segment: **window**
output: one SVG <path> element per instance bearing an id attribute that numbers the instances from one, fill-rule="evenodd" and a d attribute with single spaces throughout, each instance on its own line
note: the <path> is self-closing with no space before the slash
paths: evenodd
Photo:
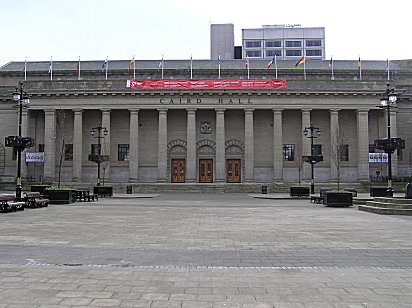
<path id="1" fill-rule="evenodd" d="M 340 161 L 349 161 L 349 145 L 345 144 L 341 144 L 339 145 L 340 149 L 339 153 L 340 159 Z"/>
<path id="2" fill-rule="evenodd" d="M 286 47 L 300 47 L 302 46 L 302 42 L 300 41 L 286 41 L 285 44 Z"/>
<path id="3" fill-rule="evenodd" d="M 301 57 L 302 55 L 302 51 L 300 50 L 286 50 L 286 56 L 289 57 Z"/>
<path id="4" fill-rule="evenodd" d="M 266 57 L 274 57 L 276 55 L 277 57 L 281 57 L 282 55 L 282 51 L 280 50 L 266 50 Z"/>
<path id="5" fill-rule="evenodd" d="M 306 40 L 306 47 L 321 47 L 322 45 L 322 44 L 321 40 Z"/>
<path id="6" fill-rule="evenodd" d="M 293 144 L 284 144 L 283 147 L 283 161 L 294 161 L 295 149 L 295 145 Z"/>
<path id="7" fill-rule="evenodd" d="M 100 154 L 98 153 L 98 149 L 99 145 L 97 144 L 91 144 L 91 154 L 96 155 Z M 101 144 L 100 147 L 101 149 Z"/>
<path id="8" fill-rule="evenodd" d="M 38 144 L 38 151 L 40 152 L 44 152 L 45 146 L 44 144 Z"/>
<path id="9" fill-rule="evenodd" d="M 125 161 L 129 160 L 129 144 L 118 144 L 118 161 Z"/>
<path id="10" fill-rule="evenodd" d="M 278 47 L 282 47 L 282 42 L 279 40 L 275 40 L 277 41 L 266 41 L 265 43 L 265 47 L 269 48 Z"/>
<path id="11" fill-rule="evenodd" d="M 316 144 L 314 144 L 313 147 L 313 155 L 316 156 L 321 156 L 322 154 L 322 145 Z"/>
<path id="12" fill-rule="evenodd" d="M 65 144 L 64 160 L 68 161 L 72 161 L 73 159 L 73 144 Z"/>
<path id="13" fill-rule="evenodd" d="M 250 50 L 246 51 L 246 57 L 256 58 L 257 57 L 261 57 L 261 51 L 253 50 Z"/>
<path id="14" fill-rule="evenodd" d="M 322 50 L 306 50 L 306 56 L 315 56 L 319 57 L 322 56 Z"/>
<path id="15" fill-rule="evenodd" d="M 261 46 L 261 41 L 246 41 L 245 44 L 245 48 L 260 48 Z"/>
<path id="16" fill-rule="evenodd" d="M 17 160 L 18 152 L 17 153 L 17 148 L 13 146 L 12 151 L 12 160 Z"/>

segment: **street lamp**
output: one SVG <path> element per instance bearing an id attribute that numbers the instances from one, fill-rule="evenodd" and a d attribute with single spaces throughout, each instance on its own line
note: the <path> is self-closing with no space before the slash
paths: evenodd
<path id="1" fill-rule="evenodd" d="M 93 154 L 89 156 L 89 160 L 96 162 L 98 167 L 97 172 L 97 186 L 100 186 L 100 165 L 104 160 L 101 154 L 101 143 L 100 139 L 105 137 L 108 133 L 108 131 L 106 127 L 102 127 L 100 121 L 98 125 L 98 126 L 91 129 L 90 132 L 91 136 L 98 139 L 98 151 L 97 155 L 93 155 L 94 153 Z M 97 136 L 96 134 L 97 131 Z"/>
<path id="2" fill-rule="evenodd" d="M 22 117 L 23 107 L 27 107 L 30 101 L 28 94 L 24 91 L 23 87 L 23 83 L 24 82 L 20 81 L 18 86 L 12 94 L 12 99 L 17 105 L 19 109 L 18 134 L 18 136 L 9 136 L 5 138 L 5 145 L 8 147 L 14 147 L 17 151 L 17 165 L 16 188 L 16 198 L 19 199 L 21 198 L 22 185 L 21 176 L 21 153 L 26 147 L 30 147 L 34 145 L 34 139 L 30 137 L 22 137 Z"/>
<path id="3" fill-rule="evenodd" d="M 375 145 L 379 149 L 384 150 L 388 155 L 388 183 L 387 196 L 393 197 L 392 178 L 392 154 L 396 149 L 405 148 L 405 141 L 400 138 L 391 138 L 391 121 L 390 116 L 391 108 L 396 108 L 397 96 L 394 88 L 390 88 L 389 82 L 385 91 L 380 101 L 380 105 L 379 107 L 386 110 L 387 118 L 387 139 L 381 139 L 375 140 Z"/>
<path id="4" fill-rule="evenodd" d="M 303 161 L 308 163 L 311 164 L 311 194 L 314 194 L 314 165 L 318 162 L 323 161 L 323 156 L 321 155 L 314 155 L 314 138 L 318 138 L 321 134 L 321 132 L 319 128 L 318 127 L 314 127 L 312 123 L 311 123 L 309 127 L 305 127 L 304 131 L 303 132 L 306 137 L 311 139 L 311 155 L 309 156 L 303 156 Z"/>

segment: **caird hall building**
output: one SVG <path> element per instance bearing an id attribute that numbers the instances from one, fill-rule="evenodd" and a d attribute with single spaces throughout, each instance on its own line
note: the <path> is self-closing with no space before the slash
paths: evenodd
<path id="1" fill-rule="evenodd" d="M 315 183 L 342 181 L 355 183 L 369 180 L 378 169 L 387 174 L 387 163 L 370 159 L 370 154 L 377 151 L 373 145 L 375 139 L 386 138 L 386 114 L 379 106 L 379 100 L 390 82 L 399 95 L 397 106 L 391 113 L 391 134 L 406 139 L 406 148 L 393 155 L 393 176 L 411 176 L 412 110 L 412 64 L 410 60 L 390 61 L 390 73 L 388 78 L 386 61 L 362 61 L 362 79 L 359 74 L 358 60 L 333 62 L 333 79 L 329 60 L 306 60 L 305 66 L 295 66 L 297 60 L 280 60 L 269 68 L 267 59 L 250 59 L 246 68 L 245 60 L 220 60 L 220 78 L 217 60 L 190 60 L 136 61 L 136 81 L 129 60 L 109 62 L 107 73 L 102 68 L 102 61 L 81 62 L 80 76 L 76 69 L 78 62 L 53 62 L 52 81 L 48 62 L 27 62 L 27 80 L 23 82 L 23 87 L 30 97 L 30 105 L 22 112 L 22 135 L 34 138 L 35 144 L 23 152 L 22 176 L 25 181 L 57 181 L 60 157 L 62 157 L 62 182 L 96 183 L 97 165 L 89 160 L 89 154 L 96 153 L 98 139 L 90 134 L 91 129 L 100 125 L 108 131 L 100 138 L 102 154 L 109 155 L 109 160 L 102 167 L 106 183 L 218 183 L 291 183 L 311 179 L 310 165 L 301 163 L 301 156 L 311 154 L 311 141 L 302 132 L 312 124 L 322 132 L 314 141 L 314 151 L 324 159 L 315 166 Z M 17 135 L 19 111 L 11 99 L 11 93 L 24 78 L 22 62 L 11 62 L 0 68 L 0 177 L 3 182 L 13 182 L 16 175 L 16 151 L 4 144 L 5 137 Z M 337 146 L 341 149 L 337 165 L 334 152 Z M 63 157 L 59 148 L 64 138 Z"/>

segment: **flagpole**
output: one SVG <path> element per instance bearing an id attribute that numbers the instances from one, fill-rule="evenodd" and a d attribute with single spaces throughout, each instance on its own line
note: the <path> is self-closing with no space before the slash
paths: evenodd
<path id="1" fill-rule="evenodd" d="M 162 54 L 161 67 L 161 76 L 162 74 L 161 78 L 163 81 L 164 77 L 164 59 Z"/>
<path id="2" fill-rule="evenodd" d="M 52 57 L 51 55 L 50 70 L 50 78 L 51 82 L 53 79 L 53 76 L 52 78 L 53 74 L 53 64 Z"/>
<path id="3" fill-rule="evenodd" d="M 306 61 L 305 54 L 303 58 L 304 60 L 304 64 L 303 62 L 304 66 L 304 80 L 306 80 Z"/>
<path id="4" fill-rule="evenodd" d="M 333 63 L 333 59 L 331 56 L 331 80 L 334 80 L 334 68 Z"/>
<path id="5" fill-rule="evenodd" d="M 247 78 L 249 81 L 250 77 L 250 70 L 249 66 L 250 66 L 249 58 L 247 58 Z"/>
<path id="6" fill-rule="evenodd" d="M 277 61 L 277 57 L 275 53 L 275 79 L 278 79 L 278 72 Z"/>
<path id="7" fill-rule="evenodd" d="M 190 79 L 192 79 L 193 75 L 193 67 L 192 56 L 191 54 L 190 65 Z"/>
<path id="8" fill-rule="evenodd" d="M 387 79 L 389 82 L 390 78 L 390 63 L 388 59 L 387 60 Z"/>
<path id="9" fill-rule="evenodd" d="M 361 59 L 359 55 L 358 67 L 359 69 L 359 79 L 362 80 L 362 70 Z"/>

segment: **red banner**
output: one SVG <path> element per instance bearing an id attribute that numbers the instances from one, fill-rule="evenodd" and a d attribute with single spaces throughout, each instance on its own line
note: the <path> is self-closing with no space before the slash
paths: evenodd
<path id="1" fill-rule="evenodd" d="M 286 88 L 286 80 L 145 80 L 141 81 L 135 80 L 127 80 L 126 87 L 133 89 L 150 90 L 159 89 L 182 90 L 186 89 L 189 90 L 194 90 L 219 89 L 223 90 L 228 89 L 279 89 Z"/>

